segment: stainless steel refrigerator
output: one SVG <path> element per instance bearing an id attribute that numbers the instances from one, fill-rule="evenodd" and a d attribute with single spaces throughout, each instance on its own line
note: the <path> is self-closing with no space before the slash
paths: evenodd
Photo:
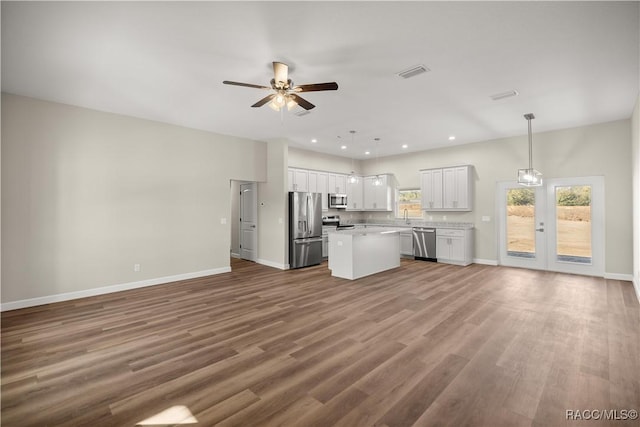
<path id="1" fill-rule="evenodd" d="M 289 234 L 290 238 L 289 247 L 289 258 L 290 268 L 298 268 L 322 263 L 322 193 L 294 192 L 289 192 Z"/>

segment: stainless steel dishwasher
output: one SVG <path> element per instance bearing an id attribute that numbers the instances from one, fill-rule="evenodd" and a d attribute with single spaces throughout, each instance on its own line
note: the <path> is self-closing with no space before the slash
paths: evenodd
<path id="1" fill-rule="evenodd" d="M 413 227 L 414 257 L 417 260 L 431 261 L 435 262 L 437 261 L 436 254 L 436 229 L 428 227 Z"/>

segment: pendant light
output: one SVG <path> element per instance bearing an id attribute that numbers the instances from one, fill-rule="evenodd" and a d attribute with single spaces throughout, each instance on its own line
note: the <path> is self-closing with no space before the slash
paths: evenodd
<path id="1" fill-rule="evenodd" d="M 352 184 L 357 184 L 359 180 L 358 176 L 356 174 L 355 176 L 354 166 L 354 162 L 353 157 L 351 157 L 352 169 L 350 174 L 348 178 L 348 182 Z M 353 150 L 354 144 L 354 137 L 356 132 L 357 131 L 353 130 L 348 131 L 351 133 L 352 137 L 352 143 L 351 145 Z"/>
<path id="2" fill-rule="evenodd" d="M 379 160 L 378 149 L 380 138 L 373 138 L 376 142 L 376 170 L 379 170 Z M 376 186 L 381 186 L 383 182 L 382 178 L 378 175 L 376 175 L 373 181 L 373 185 Z"/>
<path id="3" fill-rule="evenodd" d="M 535 118 L 533 113 L 523 115 L 528 122 L 528 137 L 529 159 L 529 167 L 526 169 L 518 169 L 518 184 L 531 187 L 534 186 L 542 186 L 542 174 L 538 171 L 533 168 L 532 161 L 532 139 L 531 120 Z"/>

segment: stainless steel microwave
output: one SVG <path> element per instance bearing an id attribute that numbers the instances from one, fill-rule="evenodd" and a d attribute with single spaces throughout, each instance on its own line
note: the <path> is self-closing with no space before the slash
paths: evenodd
<path id="1" fill-rule="evenodd" d="M 345 194 L 340 194 L 332 193 L 328 195 L 328 206 L 329 208 L 338 209 L 347 208 L 347 195 Z"/>

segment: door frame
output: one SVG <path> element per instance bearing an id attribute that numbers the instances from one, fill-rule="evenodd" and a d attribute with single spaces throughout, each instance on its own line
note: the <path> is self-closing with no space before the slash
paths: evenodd
<path id="1" fill-rule="evenodd" d="M 564 261 L 558 261 L 556 257 L 556 239 L 551 237 L 556 235 L 557 231 L 556 221 L 549 221 L 546 225 L 548 233 L 547 238 L 548 270 L 568 273 L 604 277 L 605 269 L 605 216 L 604 208 L 605 204 L 604 181 L 604 176 L 589 176 L 585 177 L 557 178 L 550 179 L 545 183 L 547 195 L 547 205 L 549 210 L 551 206 L 555 206 L 556 195 L 555 188 L 567 186 L 589 185 L 591 189 L 591 247 L 592 253 L 591 264 L 585 265 Z"/>
<path id="2" fill-rule="evenodd" d="M 536 258 L 515 259 L 506 255 L 506 211 L 504 207 L 506 203 L 505 195 L 508 188 L 523 188 L 514 181 L 498 182 L 496 186 L 496 202 L 497 234 L 498 238 L 497 253 L 498 264 L 507 266 L 603 277 L 605 273 L 605 195 L 604 176 L 587 176 L 583 177 L 557 178 L 546 179 L 542 187 L 534 187 L 536 191 L 536 209 L 535 220 L 536 228 L 543 228 L 545 232 L 536 232 Z M 577 185 L 591 185 L 591 247 L 592 251 L 591 264 L 583 264 L 557 260 L 556 251 L 556 238 L 557 228 L 555 211 L 556 203 L 555 187 L 571 186 Z"/>
<path id="3" fill-rule="evenodd" d="M 546 232 L 536 232 L 535 236 L 536 256 L 533 258 L 527 258 L 511 257 L 507 256 L 506 239 L 506 208 L 506 190 L 514 188 L 526 188 L 514 181 L 497 182 L 496 209 L 498 243 L 497 247 L 498 253 L 498 265 L 513 267 L 534 269 L 541 270 L 547 270 L 547 255 Z M 537 228 L 543 228 L 546 226 L 545 221 L 547 196 L 544 187 L 529 187 L 536 192 L 536 207 L 534 219 Z"/>

